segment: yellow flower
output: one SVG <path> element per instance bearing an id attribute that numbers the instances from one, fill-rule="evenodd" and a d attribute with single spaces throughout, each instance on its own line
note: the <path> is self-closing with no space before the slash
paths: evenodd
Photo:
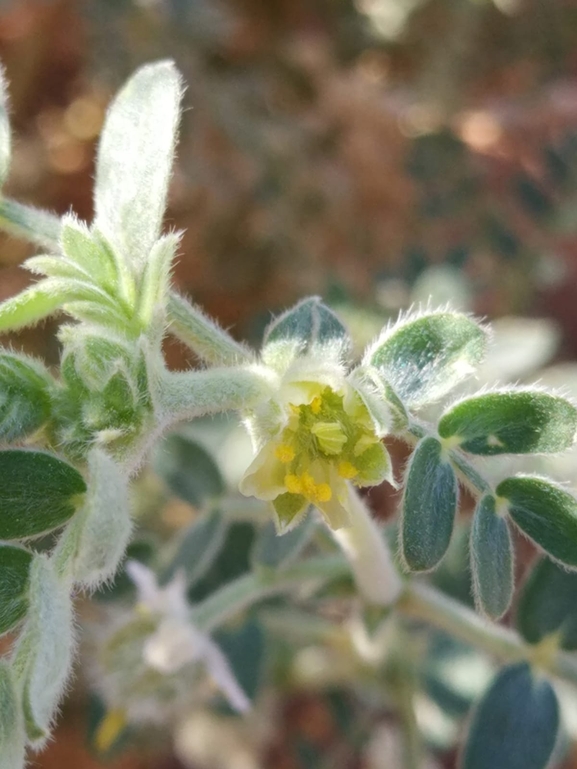
<path id="1" fill-rule="evenodd" d="M 392 482 L 390 458 L 377 433 L 370 415 L 358 391 L 338 372 L 332 376 L 319 376 L 320 381 L 287 381 L 280 388 L 279 400 L 270 404 L 265 416 L 252 415 L 253 434 L 256 422 L 263 421 L 268 436 L 241 481 L 240 489 L 243 494 L 272 502 L 280 531 L 286 531 L 298 523 L 311 504 L 318 508 L 331 528 L 336 529 L 350 525 L 349 485 L 370 486 L 387 479 Z"/>

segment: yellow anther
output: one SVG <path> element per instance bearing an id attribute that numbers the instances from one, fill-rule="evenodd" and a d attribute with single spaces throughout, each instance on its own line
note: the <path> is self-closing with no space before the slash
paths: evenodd
<path id="1" fill-rule="evenodd" d="M 316 486 L 315 501 L 320 502 L 327 502 L 331 500 L 332 496 L 332 491 L 330 486 L 326 483 L 321 483 Z"/>
<path id="2" fill-rule="evenodd" d="M 311 410 L 314 415 L 318 415 L 320 413 L 322 405 L 322 397 L 318 395 L 313 398 L 310 405 Z"/>
<path id="3" fill-rule="evenodd" d="M 119 736 L 127 724 L 127 718 L 125 712 L 120 709 L 111 709 L 104 717 L 97 729 L 94 741 L 97 750 L 101 753 L 107 752 L 112 746 Z"/>
<path id="4" fill-rule="evenodd" d="M 351 462 L 347 461 L 342 461 L 338 463 L 337 470 L 339 476 L 345 479 L 352 479 L 358 474 L 358 470 Z"/>
<path id="5" fill-rule="evenodd" d="M 309 473 L 305 472 L 300 476 L 300 482 L 303 495 L 310 499 L 314 499 L 316 495 L 316 485 L 313 477 Z"/>
<path id="6" fill-rule="evenodd" d="M 294 404 L 291 403 L 290 405 L 289 403 L 289 407 L 293 415 L 294 415 L 298 416 L 300 413 L 300 406 L 298 406 Z"/>
<path id="7" fill-rule="evenodd" d="M 298 475 L 292 474 L 287 474 L 284 479 L 284 484 L 288 492 L 295 494 L 299 494 L 303 493 L 303 489 L 302 485 L 301 480 Z"/>
<path id="8" fill-rule="evenodd" d="M 281 444 L 275 448 L 275 456 L 281 463 L 286 464 L 291 462 L 295 457 L 295 451 L 291 445 L 285 444 Z"/>

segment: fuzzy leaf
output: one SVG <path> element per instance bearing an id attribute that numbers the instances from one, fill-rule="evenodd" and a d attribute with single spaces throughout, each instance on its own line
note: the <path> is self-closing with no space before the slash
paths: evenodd
<path id="1" fill-rule="evenodd" d="M 228 528 L 226 520 L 220 511 L 214 510 L 209 513 L 200 517 L 185 531 L 181 539 L 176 552 L 162 576 L 162 584 L 168 583 L 180 569 L 184 570 L 189 588 L 198 581 L 209 569 L 223 546 Z M 196 474 L 196 470 L 192 474 Z"/>
<path id="2" fill-rule="evenodd" d="M 104 235 L 125 262 L 140 271 L 144 266 L 154 244 L 160 235 L 173 159 L 182 90 L 181 79 L 173 63 L 169 61 L 162 61 L 140 68 L 124 86 L 110 107 L 102 134 L 98 154 L 95 188 L 95 225 Z"/>
<path id="3" fill-rule="evenodd" d="M 0 332 L 18 329 L 35 324 L 52 314 L 61 308 L 67 297 L 62 291 L 62 287 L 53 280 L 42 280 L 0 304 Z"/>
<path id="4" fill-rule="evenodd" d="M 276 525 L 273 521 L 269 521 L 258 531 L 251 555 L 251 559 L 255 567 L 275 570 L 283 568 L 294 561 L 311 539 L 316 525 L 313 516 L 308 515 L 300 525 L 282 535 L 278 534 Z"/>
<path id="5" fill-rule="evenodd" d="M 512 600 L 514 585 L 514 556 L 509 527 L 506 519 L 497 515 L 495 498 L 491 495 L 486 495 L 481 498 L 476 508 L 471 533 L 470 553 L 475 597 L 478 609 L 494 620 L 502 616 L 508 608 Z"/>
<path id="6" fill-rule="evenodd" d="M 87 227 L 72 216 L 65 216 L 62 221 L 62 226 L 60 235 L 62 252 L 73 263 L 93 277 L 94 282 L 104 288 L 113 289 L 118 285 L 119 277 L 119 269 L 114 256 L 110 249 L 97 232 L 90 232 Z"/>
<path id="7" fill-rule="evenodd" d="M 458 485 L 454 471 L 450 463 L 444 458 L 441 443 L 435 437 L 426 437 L 417 445 L 409 464 L 402 508 L 401 543 L 403 559 L 410 571 L 427 571 L 433 569 L 443 557 L 448 547 L 451 538 L 458 499 Z"/>
<path id="8" fill-rule="evenodd" d="M 559 708 L 555 693 L 547 680 L 534 678 L 528 664 L 524 662 L 503 668 L 478 705 L 474 714 L 461 765 L 462 769 L 545 769 L 554 748 L 559 726 Z"/>
<path id="9" fill-rule="evenodd" d="M 22 709 L 14 678 L 13 671 L 6 660 L 0 660 L 0 766 L 4 769 L 21 769 L 24 765 L 25 743 L 25 736 Z"/>
<path id="10" fill-rule="evenodd" d="M 74 514 L 80 502 L 80 496 L 86 492 L 86 485 L 81 475 L 70 465 L 57 457 L 42 452 L 22 450 L 7 450 L 0 452 L 0 539 L 19 539 L 34 536 L 62 525 Z"/>
<path id="11" fill-rule="evenodd" d="M 10 630 L 25 617 L 28 607 L 29 570 L 32 559 L 32 554 L 23 548 L 0 544 L 0 635 Z"/>
<path id="12" fill-rule="evenodd" d="M 164 323 L 164 316 L 170 284 L 170 273 L 172 264 L 180 239 L 180 234 L 172 233 L 159 239 L 153 247 L 144 269 L 139 300 L 139 308 L 138 313 L 144 329 L 148 328 L 154 320 Z"/>
<path id="13" fill-rule="evenodd" d="M 26 669 L 24 696 L 24 708 L 29 741 L 40 746 L 49 733 L 50 727 L 70 673 L 74 642 L 72 604 L 67 583 L 59 580 L 52 563 L 45 555 L 36 555 L 31 566 L 30 577 L 30 608 L 27 622 L 21 637 L 21 646 L 16 651 L 17 656 L 22 655 L 24 648 L 27 652 L 25 661 Z"/>
<path id="14" fill-rule="evenodd" d="M 558 634 L 560 647 L 568 651 L 577 651 L 577 605 L 575 599 L 577 592 L 577 573 L 568 572 L 544 556 L 537 564 L 531 572 L 524 586 L 517 606 L 516 623 L 519 632 L 529 643 L 536 644 L 551 634 Z"/>
<path id="15" fill-rule="evenodd" d="M 8 111 L 8 101 L 7 86 L 3 69 L 0 72 L 0 187 L 3 187 L 9 174 L 11 158 L 11 135 Z"/>
<path id="16" fill-rule="evenodd" d="M 573 444 L 577 427 L 577 409 L 564 398 L 537 390 L 526 389 L 487 393 L 465 399 L 450 408 L 441 418 L 438 426 L 439 434 L 443 439 L 456 439 L 463 450 L 476 454 L 485 455 L 512 453 L 518 454 L 562 451 Z"/>
<path id="17" fill-rule="evenodd" d="M 405 405 L 416 407 L 438 400 L 457 385 L 461 380 L 471 374 L 484 357 L 486 345 L 486 334 L 481 326 L 463 314 L 439 311 L 416 316 L 408 316 L 395 325 L 385 330 L 379 339 L 367 350 L 364 363 L 375 367 L 383 378 L 391 385 Z"/>
<path id="18" fill-rule="evenodd" d="M 500 483 L 496 490 L 497 495 L 507 501 L 509 515 L 521 530 L 555 560 L 577 569 L 577 500 L 569 493 L 553 483 L 539 477 L 525 476 L 518 476 L 507 479 Z"/>
<path id="19" fill-rule="evenodd" d="M 285 365 L 297 355 L 323 350 L 326 354 L 332 351 L 338 357 L 348 350 L 350 343 L 348 332 L 333 311 L 324 305 L 319 297 L 311 297 L 301 301 L 272 321 L 265 333 L 262 354 L 263 360 L 270 365 Z"/>
<path id="20" fill-rule="evenodd" d="M 0 354 L 0 441 L 9 443 L 23 438 L 39 429 L 49 419 L 51 406 L 50 399 L 50 391 L 53 381 L 48 372 L 41 363 L 21 355 L 5 352 Z"/>
<path id="21" fill-rule="evenodd" d="M 56 560 L 65 559 L 69 565 L 70 572 L 76 582 L 85 587 L 94 588 L 114 575 L 125 552 L 132 529 L 128 483 L 127 477 L 110 457 L 99 448 L 93 448 L 88 458 L 89 483 L 85 502 L 62 535 L 55 553 Z"/>
<path id="22" fill-rule="evenodd" d="M 240 628 L 224 631 L 220 631 L 215 634 L 215 640 L 227 659 L 237 683 L 251 702 L 256 696 L 263 677 L 266 649 L 266 641 L 262 626 L 257 620 L 250 618 Z"/>

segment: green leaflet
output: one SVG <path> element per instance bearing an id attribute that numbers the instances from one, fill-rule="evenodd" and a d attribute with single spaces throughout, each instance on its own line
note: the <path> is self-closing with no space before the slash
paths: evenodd
<path id="1" fill-rule="evenodd" d="M 42 364 L 24 356 L 6 352 L 0 352 L 0 441 L 9 443 L 27 436 L 38 430 L 50 418 L 50 390 L 54 382 Z"/>
<path id="2" fill-rule="evenodd" d="M 484 357 L 486 345 L 486 333 L 482 327 L 467 316 L 459 313 L 438 311 L 404 318 L 395 325 L 385 330 L 379 339 L 368 349 L 364 359 L 364 364 L 374 366 L 393 388 L 405 405 L 416 407 L 438 400 L 457 385 L 461 380 L 471 374 Z"/>
<path id="3" fill-rule="evenodd" d="M 443 557 L 449 545 L 458 501 L 458 485 L 452 465 L 443 457 L 443 451 L 440 443 L 435 437 L 425 437 L 417 446 L 409 463 L 402 509 L 401 538 L 401 546 L 403 558 L 410 571 L 427 571 L 433 569 Z"/>
<path id="4" fill-rule="evenodd" d="M 70 465 L 57 457 L 43 452 L 20 450 L 0 451 L 0 539 L 21 539 L 44 533 L 65 523 L 75 512 L 81 501 L 81 497 L 86 491 L 86 484 L 80 473 Z"/>
<path id="5" fill-rule="evenodd" d="M 569 493 L 552 482 L 533 476 L 517 476 L 503 480 L 496 489 L 497 496 L 504 498 L 507 504 L 509 515 L 521 530 L 555 560 L 559 561 L 570 567 L 577 568 L 577 500 Z"/>
<path id="6" fill-rule="evenodd" d="M 460 765 L 461 769 L 545 769 L 554 747 L 559 727 L 559 708 L 555 693 L 547 680 L 534 678 L 527 663 L 523 662 L 503 668 L 476 708 Z"/>
<path id="7" fill-rule="evenodd" d="M 140 68 L 123 87 L 110 107 L 102 133 L 98 154 L 95 188 L 95 225 L 105 236 L 124 263 L 131 266 L 138 273 L 143 268 L 154 244 L 160 235 L 173 159 L 182 90 L 180 75 L 171 61 L 161 61 Z"/>
<path id="8" fill-rule="evenodd" d="M 269 365 L 282 367 L 291 361 L 296 355 L 324 351 L 325 355 L 332 355 L 339 357 L 350 348 L 350 339 L 347 331 L 336 315 L 322 303 L 319 297 L 310 297 L 301 301 L 272 321 L 265 333 L 262 352 L 263 361 Z"/>
<path id="9" fill-rule="evenodd" d="M 28 607 L 29 572 L 33 554 L 23 548 L 7 545 L 0 545 L 0 634 L 6 633 L 25 617 Z"/>
<path id="10" fill-rule="evenodd" d="M 207 500 L 221 496 L 225 490 L 225 484 L 219 469 L 214 459 L 202 445 L 180 435 L 172 434 L 161 445 L 155 456 L 154 466 L 156 471 L 164 481 L 172 493 L 192 505 L 197 507 L 203 505 Z"/>
<path id="11" fill-rule="evenodd" d="M 184 570 L 188 587 L 196 583 L 208 571 L 218 555 L 224 543 L 228 528 L 228 524 L 221 512 L 216 509 L 201 516 L 183 533 L 175 553 L 162 575 L 161 583 L 166 585 L 180 569 Z"/>
<path id="12" fill-rule="evenodd" d="M 518 454 L 562 451 L 573 444 L 577 427 L 577 409 L 564 398 L 537 390 L 526 389 L 494 392 L 466 398 L 449 409 L 441 418 L 438 426 L 439 434 L 443 439 L 457 439 L 461 448 L 475 454 L 488 455 L 510 453 Z"/>
<path id="13" fill-rule="evenodd" d="M 0 766 L 6 769 L 19 769 L 24 765 L 25 743 L 25 737 L 22 710 L 19 696 L 14 679 L 13 671 L 6 660 L 0 660 Z"/>
<path id="14" fill-rule="evenodd" d="M 481 498 L 476 507 L 471 533 L 470 548 L 474 590 L 477 608 L 495 621 L 507 611 L 512 599 L 514 587 L 514 556 L 509 527 L 506 519 L 497 515 L 495 498 L 488 494 Z"/>
<path id="15" fill-rule="evenodd" d="M 558 634 L 560 647 L 569 651 L 577 651 L 577 573 L 567 571 L 553 562 L 545 556 L 535 565 L 523 587 L 517 606 L 516 625 L 522 636 L 530 643 L 535 644 L 551 634 Z"/>

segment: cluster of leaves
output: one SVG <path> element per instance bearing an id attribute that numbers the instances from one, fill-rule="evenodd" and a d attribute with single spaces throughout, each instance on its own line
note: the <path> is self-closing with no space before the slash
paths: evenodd
<path id="1" fill-rule="evenodd" d="M 159 436 L 177 422 L 230 409 L 240 412 L 250 430 L 259 454 L 244 476 L 256 496 L 274 502 L 282 538 L 271 521 L 251 531 L 237 563 L 223 555 L 246 536 L 227 518 L 227 495 L 220 474 L 207 456 L 181 437 L 171 436 L 157 467 L 172 491 L 205 511 L 171 551 L 147 552 L 158 576 L 138 565 L 127 568 L 146 612 L 129 612 L 106 640 L 99 662 L 103 671 L 102 694 L 110 713 L 102 721 L 97 742 L 106 750 L 127 720 L 147 720 L 154 711 L 170 714 L 194 703 L 197 663 L 202 660 L 234 705 L 254 694 L 254 682 L 245 682 L 238 649 L 262 649 L 262 633 L 250 617 L 238 633 L 218 638 L 245 690 L 240 694 L 221 652 L 207 636 L 231 617 L 273 593 L 289 591 L 302 582 L 325 583 L 354 576 L 345 589 L 382 608 L 395 607 L 383 623 L 414 610 L 417 594 L 410 577 L 404 587 L 391 561 L 385 536 L 368 514 L 356 487 L 392 480 L 389 456 L 380 439 L 398 437 L 413 447 L 403 484 L 399 548 L 406 572 L 427 572 L 437 567 L 449 549 L 463 484 L 477 500 L 471 535 L 471 564 L 477 609 L 494 621 L 508 611 L 514 592 L 511 522 L 546 554 L 525 586 L 518 614 L 518 630 L 504 658 L 522 658 L 499 673 L 475 713 L 462 760 L 463 769 L 542 769 L 550 759 L 558 734 L 558 700 L 545 675 L 564 672 L 561 651 L 576 648 L 570 598 L 576 575 L 558 568 L 577 569 L 577 501 L 565 489 L 540 476 L 518 475 L 490 483 L 475 458 L 499 455 L 554 453 L 572 446 L 577 428 L 577 408 L 563 396 L 534 387 L 504 388 L 468 395 L 448 404 L 434 422 L 423 420 L 423 410 L 444 399 L 475 371 L 485 355 L 488 331 L 474 319 L 447 309 L 408 314 L 383 330 L 351 371 L 346 366 L 352 344 L 341 321 L 316 298 L 305 299 L 270 323 L 260 355 L 238 343 L 186 300 L 170 293 L 169 276 L 179 236 L 161 234 L 181 93 L 179 75 L 169 62 L 139 69 L 114 102 L 103 131 L 97 165 L 94 224 L 89 228 L 70 217 L 57 220 L 4 198 L 0 203 L 0 221 L 49 250 L 26 265 L 44 278 L 0 306 L 0 330 L 18 329 L 61 309 L 76 322 L 60 327 L 62 354 L 58 379 L 36 361 L 7 350 L 0 354 L 0 492 L 0 538 L 9 541 L 0 547 L 0 632 L 19 631 L 12 653 L 0 664 L 0 756 L 5 767 L 20 769 L 26 747 L 44 745 L 69 674 L 74 646 L 72 591 L 95 588 L 115 574 L 132 535 L 129 482 Z M 167 324 L 209 367 L 179 373 L 167 371 L 161 347 Z M 317 506 L 346 557 L 332 553 L 307 508 Z M 474 643 L 492 635 L 458 606 L 453 608 Z M 5 177 L 10 153 L 8 124 L 4 113 L 0 145 Z M 425 618 L 443 627 L 445 608 L 433 599 Z"/>

